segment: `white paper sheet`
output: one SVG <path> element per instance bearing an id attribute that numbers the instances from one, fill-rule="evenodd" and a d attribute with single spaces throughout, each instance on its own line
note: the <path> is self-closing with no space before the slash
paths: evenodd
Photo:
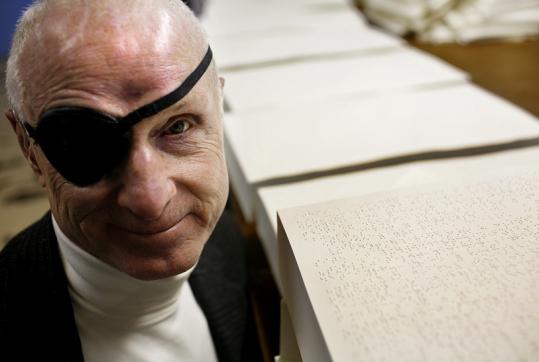
<path id="1" fill-rule="evenodd" d="M 227 101 L 235 112 L 261 107 L 271 107 L 299 101 L 313 101 L 326 102 L 346 96 L 368 96 L 397 89 L 403 89 L 454 82 L 463 82 L 468 78 L 464 72 L 434 57 L 411 48 L 402 47 L 384 52 L 356 57 L 306 62 L 256 69 L 222 73 L 226 81 L 225 94 Z"/>
<path id="2" fill-rule="evenodd" d="M 465 84 L 444 88 L 424 91 L 388 94 L 380 97 L 340 101 L 308 103 L 304 104 L 298 102 L 294 107 L 284 108 L 275 107 L 257 112 L 246 112 L 226 120 L 225 125 L 226 136 L 249 184 L 281 176 L 297 175 L 312 171 L 324 170 L 378 160 L 410 153 L 458 148 L 503 142 L 539 135 L 539 125 L 536 118 L 503 100 L 473 85 Z"/>
<path id="3" fill-rule="evenodd" d="M 353 8 L 353 5 L 347 0 L 207 0 L 205 10 L 202 16 L 203 23 L 219 22 L 223 21 L 223 18 L 239 21 L 250 21 L 251 18 L 260 19 L 269 12 L 270 16 L 274 17 L 280 12 L 282 16 L 286 16 L 286 13 L 297 13 L 314 12 L 327 13 L 341 10 L 347 8 Z"/>
<path id="4" fill-rule="evenodd" d="M 314 57 L 348 54 L 384 49 L 398 46 L 402 44 L 401 40 L 377 30 L 363 27 L 359 22 L 355 30 L 338 27 L 325 27 L 322 22 L 317 25 L 317 32 L 310 28 L 295 29 L 291 31 L 277 31 L 263 34 L 254 32 L 238 35 L 209 37 L 218 67 L 225 70 L 245 66 L 264 66 L 276 62 L 294 61 L 308 59 Z"/>
<path id="5" fill-rule="evenodd" d="M 320 32 L 326 29 L 340 29 L 355 32 L 366 27 L 365 20 L 361 13 L 350 4 L 323 4 L 295 2 L 247 2 L 241 6 L 215 7 L 210 7 L 203 18 L 203 25 L 211 39 L 212 38 L 259 34 L 261 36 L 265 34 L 304 31 Z"/>
<path id="6" fill-rule="evenodd" d="M 233 67 L 259 65 L 318 56 L 323 56 L 391 47 L 401 44 L 401 40 L 371 29 L 366 26 L 363 16 L 353 5 L 343 0 L 280 1 L 223 1 L 209 4 L 203 23 L 208 33 L 218 66 L 222 69 Z"/>
<path id="7" fill-rule="evenodd" d="M 326 345 L 333 361 L 419 361 L 480 361 L 537 360 L 539 339 L 539 218 L 539 168 L 535 167 L 520 173 L 502 177 L 489 177 L 480 182 L 450 187 L 393 192 L 284 210 L 279 213 L 284 232 L 280 234 L 279 239 L 285 253 L 293 254 L 282 262 L 296 261 L 299 275 L 287 275 L 288 280 L 299 279 L 299 283 L 286 285 L 284 298 L 291 312 L 295 306 L 312 307 L 323 336 L 321 340 L 306 341 L 307 335 L 297 335 L 300 351 L 304 345 Z M 307 298 L 297 299 L 296 289 L 306 288 Z M 294 265 L 282 269 L 289 273 L 294 272 Z M 297 322 L 292 314 L 295 329 L 302 328 Z"/>
<path id="8" fill-rule="evenodd" d="M 374 193 L 386 192 L 405 187 L 418 187 L 433 184 L 441 185 L 451 182 L 459 182 L 478 178 L 483 174 L 503 173 L 512 168 L 535 165 L 539 159 L 539 146 L 528 148 L 501 152 L 477 156 L 417 162 L 391 167 L 368 170 L 283 185 L 258 188 L 255 206 L 256 231 L 261 240 L 277 283 L 280 287 L 279 265 L 277 243 L 277 211 L 288 208 L 340 199 L 351 198 Z"/>

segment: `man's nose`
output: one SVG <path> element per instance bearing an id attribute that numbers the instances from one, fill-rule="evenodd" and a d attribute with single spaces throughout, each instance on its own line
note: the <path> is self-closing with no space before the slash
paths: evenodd
<path id="1" fill-rule="evenodd" d="M 162 214 L 170 200 L 174 197 L 176 190 L 174 182 L 169 176 L 164 158 L 159 152 L 150 145 L 138 143 L 133 145 L 121 175 L 121 186 L 118 194 L 117 201 L 120 207 L 126 208 L 139 218 L 145 220 L 154 220 L 159 218 Z"/>

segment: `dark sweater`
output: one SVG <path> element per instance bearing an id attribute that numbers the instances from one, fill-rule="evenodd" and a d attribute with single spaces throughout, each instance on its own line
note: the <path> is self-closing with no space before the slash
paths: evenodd
<path id="1" fill-rule="evenodd" d="M 81 345 L 76 326 L 65 274 L 52 224 L 51 216 L 48 212 L 43 218 L 14 237 L 0 253 L 0 360 L 5 361 L 83 361 Z M 246 342 L 246 337 L 253 338 L 250 317 L 246 286 L 244 242 L 229 216 L 224 213 L 205 247 L 199 262 L 189 279 L 195 297 L 207 319 L 219 361 L 237 361 L 258 359 L 252 354 L 255 349 Z"/>

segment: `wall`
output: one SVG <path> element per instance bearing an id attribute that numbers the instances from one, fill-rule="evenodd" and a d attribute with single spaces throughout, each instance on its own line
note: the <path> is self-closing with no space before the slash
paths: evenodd
<path id="1" fill-rule="evenodd" d="M 2 0 L 0 4 L 0 57 L 6 56 L 8 52 L 11 43 L 11 39 L 15 26 L 17 20 L 20 15 L 25 8 L 29 6 L 33 2 L 30 0 Z"/>

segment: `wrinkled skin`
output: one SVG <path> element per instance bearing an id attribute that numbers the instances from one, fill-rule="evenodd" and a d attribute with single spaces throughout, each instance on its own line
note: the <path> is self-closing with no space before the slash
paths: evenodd
<path id="1" fill-rule="evenodd" d="M 22 150 L 41 183 L 47 189 L 52 212 L 61 229 L 71 240 L 96 257 L 134 277 L 147 280 L 163 278 L 183 272 L 195 265 L 206 242 L 223 210 L 228 191 L 228 179 L 224 160 L 222 118 L 222 83 L 213 64 L 186 97 L 174 105 L 136 124 L 132 133 L 132 147 L 126 161 L 110 175 L 90 187 L 78 187 L 66 181 L 51 165 L 38 145 L 29 140 L 11 112 L 6 113 L 18 137 Z M 208 46 L 196 37 L 181 37 L 159 13 L 155 18 L 155 34 L 148 34 L 148 29 L 125 31 L 125 24 L 86 19 L 85 27 L 86 35 L 70 42 L 63 39 L 59 31 L 45 31 L 37 45 L 23 57 L 21 68 L 29 86 L 25 102 L 27 121 L 34 125 L 45 110 L 60 106 L 85 106 L 120 117 L 166 94 L 177 87 L 199 63 Z"/>

